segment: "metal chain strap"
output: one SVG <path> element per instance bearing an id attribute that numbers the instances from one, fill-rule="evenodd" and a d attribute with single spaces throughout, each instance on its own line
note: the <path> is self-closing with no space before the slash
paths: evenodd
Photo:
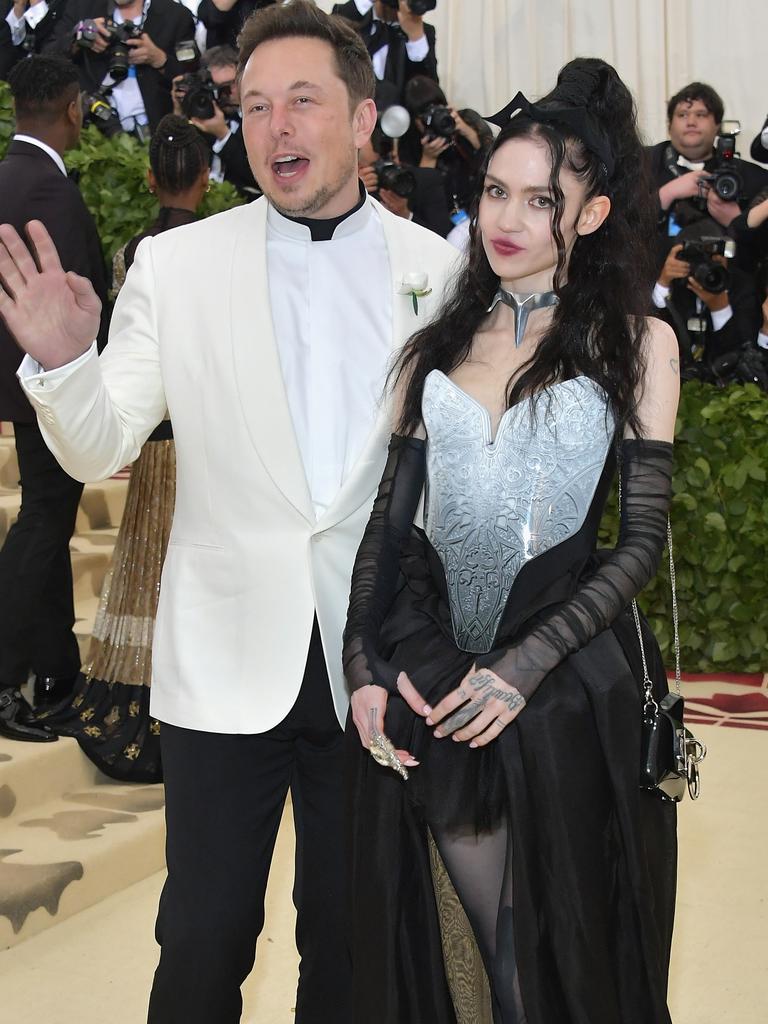
<path id="1" fill-rule="evenodd" d="M 672 597 L 673 639 L 675 662 L 675 688 L 677 695 L 681 696 L 681 651 L 679 633 L 679 616 L 676 589 L 676 574 L 674 560 L 673 541 L 670 517 L 667 516 L 667 539 Z M 645 701 L 644 710 L 657 709 L 658 705 L 653 695 L 653 683 L 649 676 L 637 600 L 633 599 L 631 603 L 634 621 L 638 637 L 643 673 L 643 684 Z M 620 519 L 622 511 L 622 496 L 621 473 L 619 470 L 618 479 L 618 507 Z"/>

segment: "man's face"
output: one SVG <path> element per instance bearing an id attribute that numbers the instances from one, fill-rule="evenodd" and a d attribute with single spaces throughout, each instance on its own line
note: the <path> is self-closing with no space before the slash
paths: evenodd
<path id="1" fill-rule="evenodd" d="M 218 91 L 218 105 L 225 114 L 234 114 L 240 107 L 240 97 L 239 84 L 236 77 L 236 65 L 228 65 L 223 67 L 215 67 L 210 69 L 211 78 Z"/>
<path id="2" fill-rule="evenodd" d="M 373 100 L 365 100 L 351 112 L 347 88 L 337 73 L 332 48 L 324 41 L 310 38 L 293 37 L 264 42 L 254 50 L 245 67 L 240 84 L 244 139 L 251 167 L 260 187 L 277 209 L 289 215 L 329 218 L 342 215 L 354 206 L 358 195 L 357 174 L 357 151 L 369 137 L 375 125 L 376 112 Z"/>
<path id="3" fill-rule="evenodd" d="M 675 108 L 669 127 L 669 135 L 671 143 L 678 152 L 690 160 L 703 160 L 711 155 L 719 127 L 714 116 L 701 100 L 679 102 Z"/>

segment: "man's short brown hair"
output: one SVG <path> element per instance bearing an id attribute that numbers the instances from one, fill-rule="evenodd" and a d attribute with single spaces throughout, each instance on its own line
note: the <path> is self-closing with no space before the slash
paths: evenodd
<path id="1" fill-rule="evenodd" d="M 342 17 L 325 14 L 312 0 L 291 0 L 285 4 L 276 4 L 256 11 L 247 19 L 238 38 L 239 53 L 238 76 L 242 76 L 243 70 L 254 50 L 263 43 L 273 40 L 295 37 L 314 38 L 328 43 L 333 50 L 337 73 L 346 86 L 352 109 L 364 100 L 374 97 L 376 83 L 371 61 L 365 46 L 355 29 Z"/>

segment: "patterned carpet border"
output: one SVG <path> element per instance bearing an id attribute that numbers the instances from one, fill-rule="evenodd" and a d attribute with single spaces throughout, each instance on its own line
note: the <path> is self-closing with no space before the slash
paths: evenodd
<path id="1" fill-rule="evenodd" d="M 737 674 L 733 673 L 703 674 L 684 673 L 682 690 L 686 701 L 686 722 L 724 727 L 768 730 L 768 674 Z"/>

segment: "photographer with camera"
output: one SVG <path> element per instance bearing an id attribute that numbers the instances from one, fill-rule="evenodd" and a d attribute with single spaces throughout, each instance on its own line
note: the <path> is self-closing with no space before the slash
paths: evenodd
<path id="1" fill-rule="evenodd" d="M 193 15 L 183 5 L 172 0 L 67 0 L 67 6 L 55 32 L 56 48 L 73 59 L 78 67 L 81 87 L 92 99 L 94 93 L 113 108 L 123 130 L 146 138 L 165 114 L 172 112 L 171 86 L 173 78 L 198 66 L 199 54 L 194 40 L 195 26 Z"/>
<path id="2" fill-rule="evenodd" d="M 227 46 L 236 48 L 238 36 L 245 21 L 253 12 L 272 5 L 277 0 L 200 0 L 197 15 L 198 19 L 207 29 L 207 45 L 209 49 L 218 46 Z"/>
<path id="3" fill-rule="evenodd" d="M 670 324 L 675 331 L 680 349 L 681 365 L 684 374 L 710 380 L 722 378 L 726 367 L 730 372 L 738 359 L 737 355 L 745 345 L 753 347 L 759 324 L 752 277 L 733 265 L 734 242 L 724 237 L 701 234 L 696 225 L 686 229 L 669 251 L 652 294 L 656 315 Z"/>
<path id="4" fill-rule="evenodd" d="M 413 167 L 395 161 L 392 157 L 392 142 L 377 125 L 371 138 L 358 152 L 360 177 L 367 191 L 376 198 L 392 213 L 446 237 L 453 226 L 442 177 L 436 169 Z"/>
<path id="5" fill-rule="evenodd" d="M 203 133 L 212 151 L 210 178 L 215 181 L 228 181 L 247 199 L 257 198 L 261 194 L 248 162 L 241 126 L 239 82 L 237 76 L 237 53 L 231 46 L 215 46 L 206 50 L 202 58 L 203 69 L 175 78 L 173 85 L 174 112 L 185 117 Z"/>
<path id="6" fill-rule="evenodd" d="M 733 221 L 729 230 L 737 244 L 738 265 L 748 272 L 754 272 L 758 265 L 768 260 L 768 186 L 755 196 L 748 209 Z"/>
<path id="7" fill-rule="evenodd" d="M 64 9 L 67 0 L 0 0 L 0 78 L 5 78 L 10 70 L 18 61 L 33 54 L 46 52 L 51 46 L 55 26 Z"/>
<path id="8" fill-rule="evenodd" d="M 405 85 L 414 75 L 423 75 L 438 82 L 435 28 L 424 21 L 424 14 L 436 7 L 436 0 L 351 0 L 335 4 L 332 13 L 344 17 L 355 25 L 369 52 L 377 81 L 377 106 L 381 109 L 403 102 Z"/>
<path id="9" fill-rule="evenodd" d="M 759 191 L 768 184 L 768 172 L 737 156 L 735 150 L 737 129 L 732 131 L 723 130 L 724 103 L 714 89 L 703 83 L 695 82 L 686 86 L 669 100 L 667 110 L 669 139 L 647 150 L 651 180 L 658 193 L 660 234 L 668 241 L 662 246 L 664 255 L 677 234 L 686 226 L 708 218 L 725 231 Z"/>
<path id="10" fill-rule="evenodd" d="M 485 155 L 493 137 L 489 126 L 477 112 L 469 108 L 458 110 L 449 104 L 441 88 L 431 79 L 416 75 L 408 83 L 405 90 L 405 105 L 413 120 L 412 126 L 401 141 L 400 149 L 401 157 L 406 161 L 420 167 L 437 169 L 442 176 L 455 224 L 461 223 L 466 217 L 482 171 Z"/>

